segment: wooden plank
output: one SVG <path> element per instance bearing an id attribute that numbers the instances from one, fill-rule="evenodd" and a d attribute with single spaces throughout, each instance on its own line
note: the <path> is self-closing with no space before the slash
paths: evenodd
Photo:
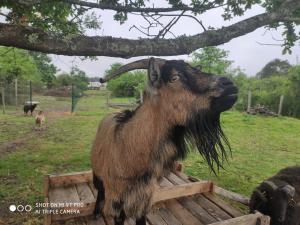
<path id="1" fill-rule="evenodd" d="M 168 209 L 164 206 L 160 208 L 158 212 L 159 214 L 168 225 L 182 225 L 182 224 Z"/>
<path id="2" fill-rule="evenodd" d="M 213 217 L 217 220 L 221 221 L 222 220 L 230 219 L 231 217 L 230 215 L 225 212 L 220 208 L 216 205 L 207 199 L 202 195 L 197 195 L 194 199 L 196 203 L 197 203 L 203 208 Z M 182 173 L 174 173 L 176 174 L 171 174 L 171 176 L 169 176 L 169 179 L 171 179 L 177 183 L 180 183 L 187 182 L 189 177 Z"/>
<path id="3" fill-rule="evenodd" d="M 212 186 L 212 182 L 204 181 L 198 181 L 200 182 L 189 183 L 168 187 L 163 187 L 156 189 L 153 195 L 153 202 L 157 202 L 175 198 L 192 195 L 199 193 L 208 192 L 210 191 Z"/>
<path id="4" fill-rule="evenodd" d="M 177 200 L 173 199 L 172 199 L 170 200 L 169 200 L 164 203 L 168 209 L 182 224 L 187 225 L 203 225 L 194 215 L 182 206 Z"/>
<path id="5" fill-rule="evenodd" d="M 218 221 L 213 217 L 202 207 L 194 201 L 192 197 L 185 197 L 183 198 L 179 198 L 178 201 L 187 209 L 200 221 L 204 224 L 208 224 Z M 174 185 L 183 184 L 186 182 L 174 174 L 172 172 L 169 177 L 168 175 L 168 181 L 169 179 L 173 186 Z"/>
<path id="6" fill-rule="evenodd" d="M 249 205 L 249 198 L 244 196 L 237 193 L 232 192 L 222 188 L 215 185 L 214 190 L 214 192 L 224 197 L 241 203 L 245 205 Z M 193 177 L 190 177 L 185 174 L 178 171 L 175 171 L 175 174 L 184 180 L 187 181 L 189 180 L 193 182 L 199 181 L 201 180 Z"/>
<path id="7" fill-rule="evenodd" d="M 216 186 L 215 189 L 215 193 L 216 193 L 224 197 L 241 203 L 247 206 L 249 205 L 250 200 L 249 198 L 244 196 L 237 193 L 232 192 Z"/>
<path id="8" fill-rule="evenodd" d="M 101 217 L 96 220 L 92 218 L 87 217 L 86 220 L 86 224 L 89 225 L 106 225 L 104 220 L 103 217 Z"/>
<path id="9" fill-rule="evenodd" d="M 151 225 L 168 225 L 158 213 L 154 212 L 149 212 L 151 213 L 148 213 L 146 217 L 147 217 L 148 220 Z"/>
<path id="10" fill-rule="evenodd" d="M 91 203 L 96 201 L 96 200 L 92 192 L 92 191 L 89 186 L 88 183 L 78 183 L 80 184 L 76 184 L 77 193 L 78 193 L 80 200 L 80 202 L 85 203 Z"/>
<path id="11" fill-rule="evenodd" d="M 44 225 L 51 225 L 51 221 L 52 223 L 51 219 L 52 221 L 51 215 L 52 214 L 44 214 Z M 46 204 L 49 203 L 49 200 L 47 196 L 44 201 Z"/>
<path id="12" fill-rule="evenodd" d="M 229 219 L 233 218 L 230 215 L 225 212 L 220 208 L 216 205 L 210 201 L 201 194 L 195 196 L 194 201 L 202 207 L 212 216 L 218 221 L 220 221 Z"/>
<path id="13" fill-rule="evenodd" d="M 227 203 L 221 199 L 217 197 L 213 194 L 209 193 L 203 193 L 204 198 L 205 197 L 220 208 L 228 214 L 233 217 L 238 217 L 244 215 L 242 212 L 237 209 L 233 208 L 233 207 L 228 205 L 228 203 Z M 190 180 L 190 177 L 189 177 L 185 174 L 184 173 L 176 172 L 176 175 L 185 180 L 185 181 Z M 200 179 L 193 178 L 193 182 L 196 182 Z"/>
<path id="14" fill-rule="evenodd" d="M 92 182 L 89 182 L 88 184 L 93 194 L 95 199 L 97 198 L 98 191 L 97 190 Z"/>
<path id="15" fill-rule="evenodd" d="M 213 217 L 203 208 L 198 204 L 195 202 L 190 198 L 181 198 L 177 200 L 188 210 L 200 221 L 204 224 L 208 224 L 213 223 L 218 221 Z"/>
<path id="16" fill-rule="evenodd" d="M 84 171 L 86 172 L 81 172 L 71 173 L 60 175 L 50 175 L 50 187 L 54 187 L 67 186 L 71 184 L 83 183 L 92 181 L 92 172 L 90 171 Z"/>
<path id="17" fill-rule="evenodd" d="M 240 217 L 234 218 L 224 221 L 211 224 L 212 225 L 256 225 L 258 221 L 262 221 L 266 224 L 269 224 L 269 219 L 268 217 L 263 215 L 259 213 L 254 213 L 256 214 L 251 214 L 242 216 Z"/>
<path id="18" fill-rule="evenodd" d="M 64 187 L 60 187 L 54 188 L 49 190 L 49 199 L 51 203 L 80 203 L 80 200 L 75 186 L 74 185 L 72 186 Z"/>
<path id="19" fill-rule="evenodd" d="M 245 215 L 242 212 L 228 205 L 228 203 L 227 203 L 221 199 L 210 193 L 203 193 L 204 198 L 205 197 L 212 202 L 218 206 L 227 213 L 233 217 L 239 217 Z"/>

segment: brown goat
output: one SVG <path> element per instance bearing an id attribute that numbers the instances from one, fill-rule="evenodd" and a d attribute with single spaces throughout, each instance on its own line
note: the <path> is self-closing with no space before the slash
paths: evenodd
<path id="1" fill-rule="evenodd" d="M 236 100 L 237 89 L 228 78 L 216 76 L 202 72 L 198 69 L 191 66 L 183 61 L 156 59 L 152 58 L 148 60 L 141 60 L 125 65 L 113 74 L 101 81 L 104 82 L 130 70 L 137 69 L 148 69 L 148 82 L 143 103 L 134 111 L 127 110 L 123 112 L 110 115 L 103 119 L 99 126 L 95 140 L 93 144 L 91 158 L 94 177 L 94 185 L 99 190 L 94 214 L 96 218 L 101 210 L 104 215 L 113 216 L 117 225 L 124 224 L 124 220 L 128 217 L 136 218 L 136 225 L 146 225 L 145 216 L 152 206 L 152 195 L 157 181 L 172 170 L 175 160 L 184 158 L 187 153 L 187 142 L 195 145 L 213 171 L 215 163 L 218 169 L 226 157 L 225 147 L 230 146 L 220 127 L 220 113 L 232 107 Z"/>

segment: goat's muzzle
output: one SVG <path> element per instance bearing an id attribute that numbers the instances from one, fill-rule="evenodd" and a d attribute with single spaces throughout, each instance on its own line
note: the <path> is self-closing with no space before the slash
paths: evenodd
<path id="1" fill-rule="evenodd" d="M 237 100 L 237 96 L 238 90 L 237 88 L 231 80 L 226 77 L 217 77 L 215 82 L 216 88 L 220 94 L 219 96 L 214 98 L 212 101 L 212 108 L 214 111 L 221 112 L 225 111 L 231 108 Z"/>

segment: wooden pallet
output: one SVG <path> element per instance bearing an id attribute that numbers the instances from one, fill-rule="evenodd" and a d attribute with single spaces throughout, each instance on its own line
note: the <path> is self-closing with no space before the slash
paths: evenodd
<path id="1" fill-rule="evenodd" d="M 147 216 L 147 225 L 204 225 L 208 224 L 219 225 L 236 225 L 240 224 L 247 225 L 269 225 L 269 217 L 265 216 L 260 213 L 245 215 L 240 211 L 232 207 L 219 198 L 214 193 L 215 185 L 209 181 L 199 181 L 193 182 L 184 174 L 180 172 L 173 172 L 168 177 L 164 177 L 154 194 L 154 200 L 155 204 L 151 212 Z M 45 202 L 51 204 L 47 210 L 52 210 L 52 214 L 45 214 L 45 225 L 73 224 L 80 225 L 114 225 L 112 218 L 101 218 L 96 221 L 92 219 L 91 215 L 93 211 L 97 194 L 92 182 L 92 175 L 91 171 L 61 175 L 50 175 L 45 177 Z M 67 212 L 77 212 L 74 214 L 61 214 L 61 210 L 70 210 Z M 128 219 L 125 224 L 130 225 L 135 225 L 133 219 Z M 79 203 L 81 206 L 66 206 L 66 203 Z M 60 203 L 64 203 L 63 207 L 55 207 Z M 58 214 L 53 214 L 53 212 L 58 212 Z"/>

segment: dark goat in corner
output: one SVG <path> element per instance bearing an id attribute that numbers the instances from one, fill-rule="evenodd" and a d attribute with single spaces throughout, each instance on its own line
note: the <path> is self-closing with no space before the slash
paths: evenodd
<path id="1" fill-rule="evenodd" d="M 36 103 L 32 103 L 30 104 L 24 104 L 23 110 L 25 115 L 27 115 L 30 110 L 31 114 L 31 116 L 33 112 L 37 106 L 37 104 Z"/>
<path id="2" fill-rule="evenodd" d="M 229 78 L 217 76 L 203 72 L 180 60 L 168 60 L 151 58 L 145 60 L 141 60 L 125 65 L 108 77 L 101 81 L 104 82 L 131 70 L 138 69 L 148 69 L 148 80 L 143 103 L 134 111 L 127 110 L 123 112 L 110 115 L 103 119 L 99 126 L 93 146 L 91 156 L 94 184 L 98 190 L 98 194 L 94 214 L 96 218 L 101 212 L 106 216 L 113 216 L 116 225 L 122 225 L 127 217 L 136 218 L 136 225 L 146 225 L 145 215 L 149 212 L 152 205 L 152 197 L 155 185 L 161 177 L 168 174 L 173 167 L 175 160 L 184 158 L 187 153 L 187 141 L 195 145 L 213 171 L 216 164 L 218 169 L 226 157 L 226 147 L 230 149 L 229 144 L 220 126 L 220 113 L 230 109 L 237 99 L 237 89 Z"/>
<path id="3" fill-rule="evenodd" d="M 296 166 L 292 167 L 288 167 L 279 171 L 277 174 L 261 183 L 253 192 L 250 201 L 250 212 L 254 212 L 256 210 L 271 217 L 271 225 L 300 225 L 300 166 Z"/>

